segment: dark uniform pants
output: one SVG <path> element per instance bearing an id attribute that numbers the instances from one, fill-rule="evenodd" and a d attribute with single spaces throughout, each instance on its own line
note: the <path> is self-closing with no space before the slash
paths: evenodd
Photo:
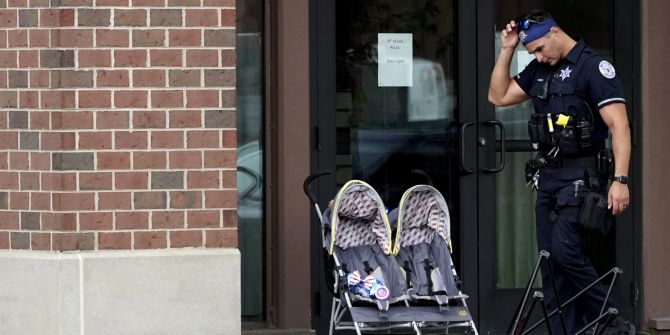
<path id="1" fill-rule="evenodd" d="M 577 167 L 545 169 L 540 172 L 539 187 L 537 192 L 536 211 L 537 239 L 539 250 L 547 250 L 551 254 L 549 258 L 552 269 L 560 303 L 563 304 L 587 286 L 599 278 L 591 262 L 585 254 L 583 231 L 578 222 L 579 209 L 588 190 L 588 181 L 585 168 Z M 574 334 L 599 315 L 606 293 L 602 285 L 598 284 L 563 309 L 563 313 L 568 334 Z M 542 283 L 544 295 L 550 312 L 557 307 L 548 271 L 542 271 Z M 552 334 L 563 334 L 558 313 L 551 320 Z M 575 180 L 583 180 L 586 186 L 579 186 L 575 195 Z"/>

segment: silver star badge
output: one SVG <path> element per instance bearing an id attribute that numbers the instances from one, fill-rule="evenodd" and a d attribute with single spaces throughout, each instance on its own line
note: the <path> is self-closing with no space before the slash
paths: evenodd
<path id="1" fill-rule="evenodd" d="M 569 67 L 569 66 L 564 69 L 561 70 L 561 74 L 559 76 L 563 82 L 565 79 L 570 77 L 571 70 Z"/>

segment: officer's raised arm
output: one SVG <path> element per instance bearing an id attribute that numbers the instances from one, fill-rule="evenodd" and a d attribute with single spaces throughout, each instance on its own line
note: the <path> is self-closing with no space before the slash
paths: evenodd
<path id="1" fill-rule="evenodd" d="M 514 54 L 514 51 L 519 41 L 519 37 L 516 31 L 514 21 L 510 21 L 501 32 L 501 51 L 493 70 L 490 82 L 488 96 L 489 102 L 497 106 L 506 106 L 519 103 L 530 98 L 510 76 L 510 64 Z"/>

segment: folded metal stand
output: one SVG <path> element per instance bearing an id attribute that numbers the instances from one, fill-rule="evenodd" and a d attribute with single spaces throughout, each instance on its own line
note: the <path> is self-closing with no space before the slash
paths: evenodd
<path id="1" fill-rule="evenodd" d="M 585 333 L 588 329 L 593 329 L 592 335 L 600 335 L 618 314 L 617 309 L 613 308 L 605 309 L 613 287 L 618 275 L 624 272 L 616 266 L 567 301 L 562 304 L 559 300 L 552 270 L 550 264 L 550 253 L 542 249 L 539 255 L 538 259 L 529 281 L 526 287 L 525 293 L 520 303 L 515 312 L 513 322 L 511 323 L 507 333 L 509 335 L 527 335 L 542 324 L 546 323 L 548 334 L 552 335 L 549 322 L 550 318 L 558 314 L 561 323 L 562 335 L 579 335 Z M 599 316 L 575 334 L 568 334 L 565 325 L 563 313 L 564 307 L 573 302 L 579 297 L 609 276 L 612 275 L 612 281 L 602 306 Z M 532 286 L 542 265 L 547 269 L 556 303 L 557 307 L 554 311 L 548 312 L 543 293 L 538 291 L 534 291 L 530 307 L 526 308 L 529 299 Z M 543 309 L 543 318 L 528 328 L 526 329 L 529 319 L 538 301 Z"/>

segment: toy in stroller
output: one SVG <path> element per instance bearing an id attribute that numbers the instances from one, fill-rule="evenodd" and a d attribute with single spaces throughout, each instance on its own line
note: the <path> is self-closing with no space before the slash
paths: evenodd
<path id="1" fill-rule="evenodd" d="M 444 329 L 454 326 L 466 326 L 476 332 L 471 316 L 465 305 L 450 304 L 448 297 L 437 305 L 413 306 L 409 293 L 417 297 L 419 293 L 409 287 L 407 280 L 418 283 L 416 279 L 400 266 L 393 254 L 392 234 L 385 207 L 380 197 L 372 187 L 364 182 L 356 180 L 349 181 L 338 192 L 330 207 L 321 213 L 316 197 L 310 193 L 309 185 L 313 180 L 331 172 L 321 172 L 309 176 L 303 185 L 305 192 L 313 204 L 320 219 L 323 247 L 334 264 L 332 271 L 334 277 L 333 296 L 330 325 L 330 333 L 336 330 L 353 329 L 358 334 L 365 332 L 383 332 L 410 331 L 420 334 L 424 330 Z M 428 290 L 435 294 L 443 292 L 441 287 Z M 457 293 L 454 297 L 465 297 Z"/>

